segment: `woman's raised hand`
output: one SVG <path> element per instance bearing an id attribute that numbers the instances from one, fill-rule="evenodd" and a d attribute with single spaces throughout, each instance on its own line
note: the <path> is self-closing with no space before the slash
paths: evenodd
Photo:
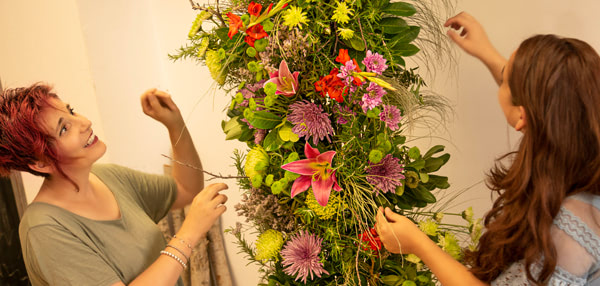
<path id="1" fill-rule="evenodd" d="M 447 31 L 447 33 L 453 41 L 469 54 L 477 58 L 482 59 L 486 57 L 486 54 L 495 50 L 488 38 L 488 37 L 484 29 L 478 21 L 471 15 L 465 12 L 461 12 L 455 16 L 450 18 L 445 22 L 444 26 L 452 28 Z"/>
<path id="2" fill-rule="evenodd" d="M 144 92 L 141 97 L 141 104 L 144 113 L 154 119 L 160 122 L 168 128 L 173 127 L 178 128 L 182 127 L 184 122 L 180 112 L 177 106 L 173 101 L 171 97 L 168 93 L 153 88 Z"/>

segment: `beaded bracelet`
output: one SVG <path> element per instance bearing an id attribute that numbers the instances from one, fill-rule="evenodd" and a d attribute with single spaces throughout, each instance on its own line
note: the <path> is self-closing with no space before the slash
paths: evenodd
<path id="1" fill-rule="evenodd" d="M 177 239 L 185 245 L 191 250 L 193 250 L 193 248 L 189 243 L 184 240 L 180 238 L 175 235 L 172 235 L 174 236 L 172 237 Z"/>
<path id="2" fill-rule="evenodd" d="M 167 247 L 170 247 L 176 250 L 182 254 L 187 260 L 188 262 L 190 261 L 190 257 L 187 256 L 182 250 L 175 246 L 170 244 L 167 244 Z"/>
<path id="3" fill-rule="evenodd" d="M 174 259 L 182 265 L 182 266 L 184 270 L 187 266 L 185 262 L 182 259 L 175 255 L 170 252 L 164 250 L 159 253 L 162 255 L 166 255 Z"/>

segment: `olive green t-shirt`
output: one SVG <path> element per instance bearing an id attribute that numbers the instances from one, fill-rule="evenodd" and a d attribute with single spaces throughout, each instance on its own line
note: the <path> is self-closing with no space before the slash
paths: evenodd
<path id="1" fill-rule="evenodd" d="M 93 165 L 92 171 L 114 194 L 120 210 L 121 218 L 116 220 L 100 221 L 89 219 L 75 214 L 57 206 L 40 202 L 34 202 L 28 206 L 20 224 L 19 231 L 23 254 L 29 278 L 33 285 L 110 285 L 120 281 L 127 284 L 140 274 L 156 260 L 166 245 L 163 235 L 156 223 L 166 215 L 176 198 L 177 188 L 172 178 L 147 174 L 113 164 Z M 182 285 L 180 278 L 177 285 Z"/>

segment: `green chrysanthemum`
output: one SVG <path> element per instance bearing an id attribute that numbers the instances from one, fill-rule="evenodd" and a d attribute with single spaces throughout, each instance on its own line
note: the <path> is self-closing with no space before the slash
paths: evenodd
<path id="1" fill-rule="evenodd" d="M 350 17 L 349 16 L 353 14 L 353 10 L 349 8 L 345 2 L 337 2 L 337 6 L 331 19 L 335 21 L 339 24 L 343 24 L 347 23 L 350 19 Z"/>
<path id="2" fill-rule="evenodd" d="M 325 220 L 333 218 L 337 213 L 347 207 L 345 203 L 339 196 L 336 192 L 332 192 L 329 198 L 328 204 L 324 207 L 319 204 L 316 200 L 315 196 L 311 188 L 310 188 L 305 202 L 308 208 L 314 211 L 321 219 Z"/>
<path id="3" fill-rule="evenodd" d="M 260 260 L 270 260 L 274 258 L 277 259 L 278 254 L 281 249 L 284 242 L 282 233 L 276 230 L 270 229 L 261 234 L 258 238 L 256 244 L 256 254 L 255 259 Z"/>
<path id="4" fill-rule="evenodd" d="M 223 71 L 223 67 L 221 62 L 219 58 L 218 52 L 214 50 L 207 50 L 206 53 L 206 58 L 205 62 L 211 74 L 211 76 L 219 85 L 223 85 L 225 82 L 227 73 Z"/>
<path id="5" fill-rule="evenodd" d="M 462 218 L 466 220 L 469 224 L 473 223 L 473 219 L 474 213 L 472 207 L 470 207 L 461 213 Z"/>
<path id="6" fill-rule="evenodd" d="M 283 16 L 284 22 L 283 24 L 291 28 L 298 26 L 301 30 L 302 28 L 302 24 L 306 24 L 309 20 L 306 16 L 306 12 L 303 12 L 301 8 L 294 6 L 290 6 L 286 11 Z"/>
<path id="7" fill-rule="evenodd" d="M 265 169 L 269 164 L 269 156 L 261 146 L 258 145 L 248 152 L 244 166 L 244 170 L 246 175 L 252 180 L 257 174 L 263 174 Z"/>
<path id="8" fill-rule="evenodd" d="M 419 228 L 426 234 L 431 236 L 435 236 L 437 233 L 438 229 L 438 225 L 436 221 L 429 219 L 425 221 L 420 221 L 418 224 Z"/>
<path id="9" fill-rule="evenodd" d="M 354 31 L 350 29 L 342 28 L 338 28 L 338 31 L 342 39 L 347 40 L 349 40 L 353 38 L 354 36 Z"/>
<path id="10" fill-rule="evenodd" d="M 210 41 L 208 37 L 203 37 L 201 42 L 198 48 L 197 57 L 199 58 L 203 58 L 205 55 Z"/>
<path id="11" fill-rule="evenodd" d="M 458 241 L 453 233 L 449 232 L 446 232 L 444 236 L 440 235 L 438 235 L 438 244 L 441 248 L 455 259 L 457 260 L 461 260 L 462 258 L 462 250 L 458 243 Z"/>

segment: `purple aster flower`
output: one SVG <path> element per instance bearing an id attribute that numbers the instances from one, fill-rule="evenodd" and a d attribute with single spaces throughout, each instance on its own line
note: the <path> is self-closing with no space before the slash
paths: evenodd
<path id="1" fill-rule="evenodd" d="M 380 113 L 380 120 L 383 121 L 390 130 L 394 131 L 399 129 L 398 125 L 402 117 L 401 116 L 400 110 L 396 107 L 392 105 L 383 105 L 383 112 Z"/>
<path id="2" fill-rule="evenodd" d="M 361 105 L 364 112 L 365 112 L 372 109 L 380 104 L 381 104 L 383 95 L 387 93 L 382 87 L 377 84 L 373 82 L 370 82 L 369 86 L 366 90 L 368 92 L 363 95 Z"/>
<path id="3" fill-rule="evenodd" d="M 364 59 L 362 62 L 365 65 L 367 72 L 374 72 L 378 74 L 382 74 L 382 72 L 386 70 L 388 66 L 384 63 L 386 63 L 386 59 L 382 57 L 383 56 L 377 53 L 373 53 L 369 50 L 368 50 Z"/>
<path id="4" fill-rule="evenodd" d="M 328 142 L 331 142 L 329 135 L 333 135 L 333 129 L 331 125 L 331 122 L 327 114 L 323 113 L 323 109 L 319 106 L 311 102 L 305 101 L 299 101 L 289 106 L 291 112 L 288 116 L 288 121 L 294 124 L 292 131 L 300 137 L 304 137 L 308 141 L 309 137 L 313 137 L 313 144 L 315 145 L 324 138 L 327 138 Z"/>
<path id="5" fill-rule="evenodd" d="M 267 130 L 263 129 L 257 129 L 254 135 L 255 136 L 254 141 L 255 144 L 259 144 L 263 141 L 266 136 L 267 132 Z"/>
<path id="6" fill-rule="evenodd" d="M 390 191 L 395 192 L 396 187 L 403 185 L 400 180 L 406 177 L 401 173 L 404 171 L 403 166 L 399 163 L 399 159 L 394 157 L 390 154 L 388 154 L 377 164 L 370 163 L 370 166 L 366 168 L 367 175 L 367 181 L 376 187 L 376 194 L 378 195 L 380 190 L 385 193 L 390 192 Z"/>
<path id="7" fill-rule="evenodd" d="M 320 278 L 322 273 L 329 274 L 323 267 L 323 265 L 320 261 L 319 255 L 321 251 L 321 244 L 323 239 L 319 238 L 315 235 L 301 230 L 300 233 L 295 236 L 286 244 L 281 252 L 283 258 L 282 265 L 287 268 L 283 271 L 290 276 L 296 275 L 295 281 L 301 278 L 305 285 L 309 274 L 312 280 L 315 275 Z"/>
<path id="8" fill-rule="evenodd" d="M 339 72 L 337 76 L 343 80 L 346 85 L 351 85 L 349 84 L 353 81 L 353 77 L 352 75 L 354 71 L 356 68 L 356 66 L 352 60 L 348 60 L 345 64 L 341 66 Z"/>

